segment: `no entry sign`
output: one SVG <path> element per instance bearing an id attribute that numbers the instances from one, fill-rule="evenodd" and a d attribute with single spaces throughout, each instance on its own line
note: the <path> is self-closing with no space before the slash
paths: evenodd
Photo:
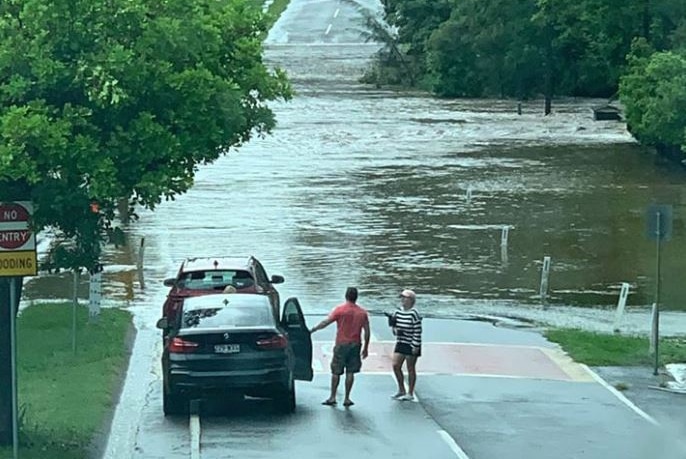
<path id="1" fill-rule="evenodd" d="M 33 210 L 30 202 L 11 202 L 7 203 L 0 203 L 0 276 L 29 276 L 37 274 L 37 263 L 35 245 L 35 237 L 29 226 L 29 220 Z"/>

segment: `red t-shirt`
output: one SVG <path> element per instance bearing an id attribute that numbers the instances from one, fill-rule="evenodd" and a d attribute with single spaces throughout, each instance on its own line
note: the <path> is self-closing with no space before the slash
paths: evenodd
<path id="1" fill-rule="evenodd" d="M 351 302 L 346 302 L 333 309 L 328 318 L 337 323 L 337 327 L 336 344 L 357 343 L 361 343 L 361 333 L 362 329 L 368 322 L 368 315 L 365 309 Z"/>

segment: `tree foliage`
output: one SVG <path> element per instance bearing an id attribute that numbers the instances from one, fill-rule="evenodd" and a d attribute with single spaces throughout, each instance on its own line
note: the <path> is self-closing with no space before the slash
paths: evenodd
<path id="1" fill-rule="evenodd" d="M 290 87 L 283 71 L 268 69 L 262 61 L 261 34 L 265 32 L 262 12 L 247 0 L 108 0 L 100 3 L 89 0 L 2 0 L 0 6 L 0 201 L 29 200 L 34 202 L 33 228 L 55 227 L 74 242 L 66 265 L 91 267 L 97 260 L 104 235 L 111 231 L 117 202 L 122 201 L 152 209 L 164 199 L 171 199 L 191 188 L 197 167 L 213 161 L 257 135 L 267 134 L 276 122 L 266 103 L 271 100 L 290 97 Z M 97 203 L 97 212 L 92 211 L 90 203 Z"/>
<path id="2" fill-rule="evenodd" d="M 524 97 L 541 95 L 552 89 L 559 95 L 609 97 L 616 93 L 620 77 L 625 69 L 625 58 L 635 37 L 643 37 L 659 51 L 682 45 L 686 31 L 686 2 L 678 0 L 582 0 L 571 2 L 564 0 L 440 0 L 388 0 L 384 2 L 387 21 L 398 29 L 397 40 L 408 57 L 420 63 L 414 67 L 424 73 L 434 93 L 447 96 L 487 96 Z"/>
<path id="3" fill-rule="evenodd" d="M 686 155 L 686 55 L 680 55 L 671 51 L 650 53 L 650 49 L 644 41 L 637 41 L 629 58 L 629 72 L 621 78 L 620 96 L 625 108 L 626 118 L 634 136 L 643 143 L 666 149 L 679 146 L 681 150 Z"/>

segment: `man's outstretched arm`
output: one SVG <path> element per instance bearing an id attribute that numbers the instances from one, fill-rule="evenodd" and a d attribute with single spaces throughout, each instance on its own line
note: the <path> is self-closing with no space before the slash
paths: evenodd
<path id="1" fill-rule="evenodd" d="M 309 332 L 313 333 L 326 327 L 332 323 L 333 321 L 334 320 L 329 317 L 326 318 L 312 328 Z"/>

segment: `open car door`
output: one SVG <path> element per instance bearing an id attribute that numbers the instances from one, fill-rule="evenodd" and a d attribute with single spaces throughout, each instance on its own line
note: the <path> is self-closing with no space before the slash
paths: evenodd
<path id="1" fill-rule="evenodd" d="M 300 380 L 310 381 L 313 379 L 312 360 L 312 342 L 310 332 L 305 322 L 304 316 L 297 298 L 288 298 L 283 307 L 282 324 L 288 333 L 288 337 L 295 355 L 294 378 Z"/>

